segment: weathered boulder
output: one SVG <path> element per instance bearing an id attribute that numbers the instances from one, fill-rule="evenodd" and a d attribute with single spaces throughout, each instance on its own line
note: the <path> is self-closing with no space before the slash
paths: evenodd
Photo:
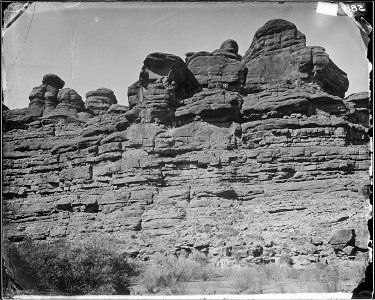
<path id="1" fill-rule="evenodd" d="M 356 254 L 356 248 L 352 246 L 347 246 L 343 248 L 342 251 L 348 256 L 352 256 Z"/>
<path id="2" fill-rule="evenodd" d="M 340 229 L 342 230 L 337 230 L 332 233 L 331 237 L 328 242 L 331 246 L 332 245 L 335 250 L 342 250 L 347 246 L 355 246 L 355 233 L 354 229 Z"/>
<path id="3" fill-rule="evenodd" d="M 211 53 L 215 56 L 222 56 L 239 60 L 243 59 L 242 58 L 242 56 L 238 54 L 238 49 L 239 49 L 238 45 L 236 41 L 231 39 L 228 39 L 221 44 L 220 49 L 216 49 Z"/>
<path id="4" fill-rule="evenodd" d="M 41 100 L 52 99 L 56 99 L 58 91 L 63 87 L 65 83 L 61 78 L 54 74 L 47 74 L 43 76 L 42 85 L 33 88 L 33 89 L 29 96 L 30 101 L 37 99 Z"/>
<path id="5" fill-rule="evenodd" d="M 105 112 L 110 108 L 112 104 L 117 104 L 117 100 L 115 95 L 113 91 L 107 88 L 99 88 L 99 89 L 87 92 L 86 95 L 86 100 L 87 98 L 85 105 L 88 112 L 94 115 L 97 115 Z"/>
<path id="6" fill-rule="evenodd" d="M 65 83 L 60 77 L 54 74 L 47 74 L 43 76 L 43 78 L 42 83 L 45 84 L 53 86 L 57 88 L 57 89 L 61 89 L 64 87 Z"/>
<path id="7" fill-rule="evenodd" d="M 225 50 L 230 52 L 234 54 L 238 54 L 239 47 L 236 41 L 231 39 L 228 39 L 223 42 L 220 47 L 221 50 Z"/>
<path id="8" fill-rule="evenodd" d="M 245 88 L 248 93 L 258 92 L 266 89 L 273 85 L 283 83 L 290 83 L 298 86 L 302 82 L 318 84 L 323 90 L 330 94 L 343 98 L 348 88 L 349 84 L 346 73 L 339 69 L 330 59 L 328 55 L 322 47 L 310 47 L 306 46 L 306 36 L 300 32 L 293 23 L 280 19 L 275 19 L 268 22 L 257 31 L 250 47 L 244 55 L 243 60 L 248 69 Z"/>

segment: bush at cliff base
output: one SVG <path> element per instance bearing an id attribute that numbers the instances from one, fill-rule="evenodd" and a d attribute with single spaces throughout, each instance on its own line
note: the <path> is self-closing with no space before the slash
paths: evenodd
<path id="1" fill-rule="evenodd" d="M 29 239 L 17 246 L 13 246 L 10 250 L 13 261 L 18 260 L 17 265 L 22 265 L 23 271 L 27 273 L 28 277 L 32 276 L 33 286 L 32 294 L 43 294 L 47 293 L 54 294 L 80 295 L 87 294 L 129 294 L 129 288 L 132 278 L 138 274 L 138 267 L 128 259 L 125 253 L 117 253 L 110 245 L 106 245 L 102 242 L 95 241 L 87 242 L 71 242 L 61 241 L 53 243 L 42 242 L 41 244 Z"/>

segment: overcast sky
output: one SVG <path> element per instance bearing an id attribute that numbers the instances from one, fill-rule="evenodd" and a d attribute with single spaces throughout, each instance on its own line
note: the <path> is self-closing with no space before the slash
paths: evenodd
<path id="1" fill-rule="evenodd" d="M 350 85 L 347 94 L 369 90 L 367 51 L 360 37 L 359 29 L 348 17 L 323 15 L 316 13 L 316 3 L 200 3 L 107 3 L 103 2 L 75 3 L 44 3 L 32 3 L 27 9 L 6 32 L 3 41 L 3 86 L 5 90 L 5 104 L 11 109 L 29 106 L 28 96 L 33 87 L 40 85 L 43 75 L 47 73 L 56 73 L 66 82 L 65 86 L 75 89 L 84 99 L 87 91 L 101 87 L 106 87 L 113 90 L 120 104 L 127 105 L 127 87 L 137 80 L 145 57 L 151 52 L 162 52 L 175 54 L 184 59 L 187 51 L 212 51 L 218 48 L 223 41 L 229 38 L 235 39 L 239 45 L 239 52 L 242 56 L 250 46 L 255 31 L 270 19 L 282 18 L 294 23 L 300 31 L 306 35 L 308 46 L 322 46 L 337 65 L 348 74 Z"/>

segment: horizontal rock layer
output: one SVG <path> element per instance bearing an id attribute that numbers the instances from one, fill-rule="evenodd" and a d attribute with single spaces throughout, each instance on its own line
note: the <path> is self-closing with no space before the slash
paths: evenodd
<path id="1" fill-rule="evenodd" d="M 367 239 L 365 223 L 366 199 L 361 196 L 360 190 L 370 164 L 366 145 L 353 145 L 345 122 L 330 119 L 322 120 L 291 118 L 246 122 L 236 132 L 233 128 L 221 128 L 199 120 L 173 129 L 155 124 L 129 124 L 124 116 L 108 114 L 87 127 L 51 124 L 41 128 L 10 131 L 4 134 L 3 171 L 6 236 L 12 241 L 21 241 L 27 234 L 36 239 L 50 239 L 66 237 L 70 239 L 85 239 L 92 235 L 109 236 L 123 242 L 124 249 L 133 255 L 146 252 L 150 254 L 160 251 L 179 251 L 183 248 L 207 251 L 220 257 L 236 255 L 242 259 L 252 257 L 256 244 L 263 248 L 269 240 L 276 245 L 273 251 L 280 254 L 293 246 L 295 253 L 320 253 L 320 257 L 334 255 L 331 236 L 334 230 L 355 228 L 356 240 L 349 244 L 356 249 L 366 249 Z M 322 246 L 312 246 L 311 239 L 322 240 Z M 244 242 L 250 250 L 237 248 Z"/>

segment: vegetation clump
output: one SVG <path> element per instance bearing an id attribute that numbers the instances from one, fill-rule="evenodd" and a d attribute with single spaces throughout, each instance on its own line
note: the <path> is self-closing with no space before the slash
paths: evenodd
<path id="1" fill-rule="evenodd" d="M 171 294 L 185 294 L 185 287 L 184 283 L 191 281 L 205 281 L 217 276 L 213 266 L 209 263 L 208 259 L 203 253 L 195 252 L 187 257 L 183 256 L 175 257 L 177 256 L 171 255 L 166 256 L 160 255 L 156 256 L 152 264 L 146 267 L 141 278 L 141 282 L 146 288 L 149 293 L 156 293 L 164 289 L 169 289 Z"/>
<path id="2" fill-rule="evenodd" d="M 22 273 L 24 277 L 19 280 L 25 285 L 33 288 L 29 293 L 36 294 L 84 295 L 85 294 L 129 294 L 131 281 L 134 276 L 138 275 L 139 269 L 137 265 L 129 259 L 125 253 L 116 252 L 112 246 L 96 240 L 89 242 L 69 242 L 61 240 L 57 242 L 36 242 L 30 239 L 28 239 L 16 246 L 14 244 L 9 251 L 11 264 L 15 265 L 18 273 Z"/>

